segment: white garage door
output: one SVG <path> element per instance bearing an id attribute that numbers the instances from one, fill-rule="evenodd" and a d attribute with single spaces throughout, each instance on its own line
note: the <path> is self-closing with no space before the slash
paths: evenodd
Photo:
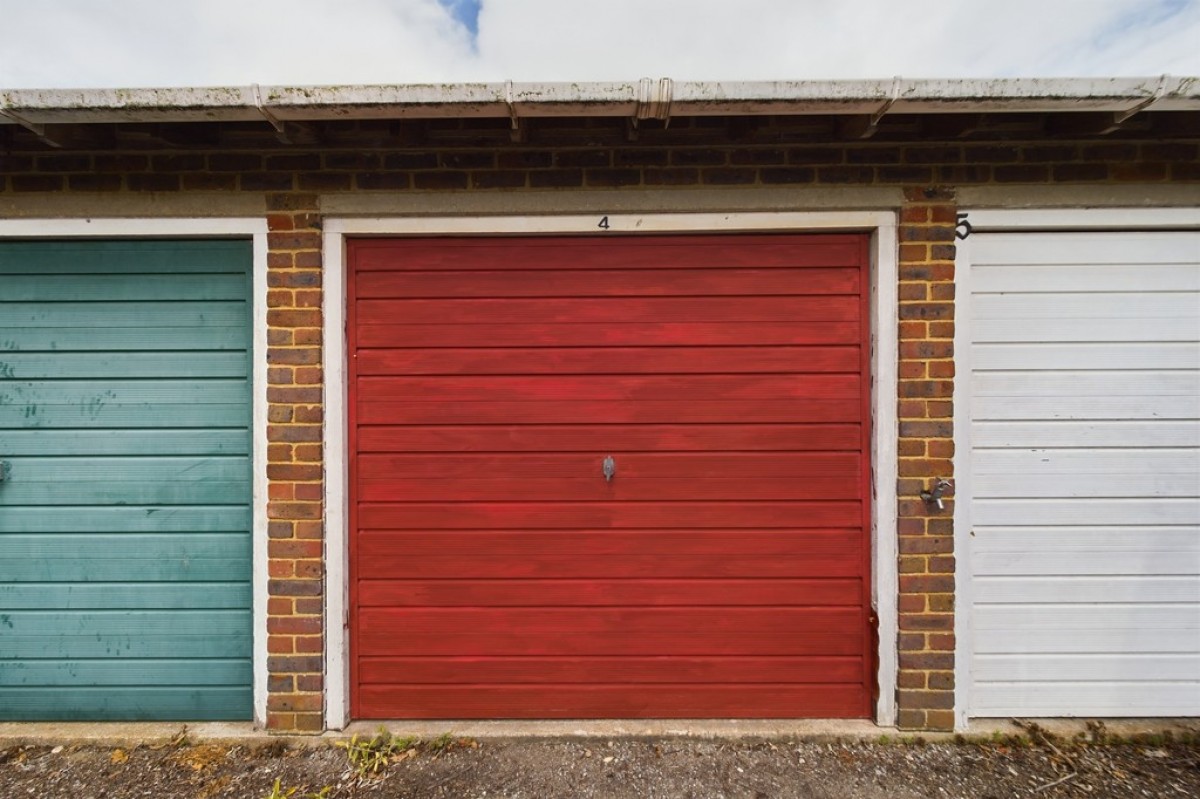
<path id="1" fill-rule="evenodd" d="M 969 457 L 961 520 L 969 524 L 971 648 L 968 711 L 971 716 L 1179 716 L 1200 714 L 1200 232 L 978 232 L 969 239 L 969 375 L 962 375 L 970 392 Z"/>

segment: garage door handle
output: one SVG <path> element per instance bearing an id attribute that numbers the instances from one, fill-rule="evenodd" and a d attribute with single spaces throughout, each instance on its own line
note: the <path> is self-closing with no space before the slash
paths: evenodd
<path id="1" fill-rule="evenodd" d="M 0 461 L 0 482 L 6 482 L 11 472 L 11 463 L 7 461 Z"/>
<path id="2" fill-rule="evenodd" d="M 606 482 L 611 482 L 616 473 L 616 464 L 615 459 L 611 456 L 607 456 L 602 463 L 602 473 L 605 478 Z"/>

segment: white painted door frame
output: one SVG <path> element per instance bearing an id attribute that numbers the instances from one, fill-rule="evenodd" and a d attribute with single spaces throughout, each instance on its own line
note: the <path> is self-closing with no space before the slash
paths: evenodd
<path id="1" fill-rule="evenodd" d="M 199 237 L 206 238 L 249 238 L 252 242 L 252 483 L 252 669 L 254 721 L 257 727 L 266 728 L 268 662 L 267 639 L 267 445 L 267 223 L 265 218 L 40 218 L 36 219 L 0 219 L 0 239 L 124 238 L 137 239 Z"/>
<path id="2" fill-rule="evenodd" d="M 324 225 L 324 315 L 326 507 L 326 726 L 341 730 L 349 721 L 348 577 L 347 474 L 346 270 L 345 239 L 350 236 L 458 236 L 625 233 L 835 232 L 860 231 L 872 233 L 872 366 L 873 450 L 872 596 L 879 623 L 877 723 L 888 727 L 895 723 L 895 704 L 897 622 L 896 527 L 897 263 L 896 214 L 881 212 L 626 214 L 563 216 L 483 216 L 400 218 L 326 218 Z"/>
<path id="3" fill-rule="evenodd" d="M 954 516 L 956 571 L 955 616 L 955 727 L 961 731 L 969 727 L 971 669 L 974 635 L 971 614 L 973 599 L 972 581 L 971 454 L 970 392 L 972 323 L 969 312 L 971 297 L 971 236 L 958 243 L 956 258 L 956 286 L 957 306 L 954 346 L 956 373 L 953 395 L 956 495 Z M 973 234 L 990 232 L 1188 230 L 1200 229 L 1200 208 L 1060 208 L 1008 210 L 964 209 Z"/>

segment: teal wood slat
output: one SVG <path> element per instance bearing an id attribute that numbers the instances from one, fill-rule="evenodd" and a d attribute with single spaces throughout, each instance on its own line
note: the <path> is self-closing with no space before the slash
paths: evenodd
<path id="1" fill-rule="evenodd" d="M 13 463 L 12 479 L 0 484 L 0 720 L 245 719 L 252 717 L 251 464 L 251 243 L 242 241 L 77 241 L 0 242 L 0 457 Z"/>
<path id="2" fill-rule="evenodd" d="M 0 613 L 0 624 L 14 640 L 24 637 L 53 639 L 61 637 L 82 636 L 117 638 L 133 635 L 152 637 L 182 635 L 210 635 L 215 639 L 244 637 L 250 614 L 249 609 L 119 610 L 89 610 L 69 611 L 52 610 L 8 611 Z"/>
<path id="3" fill-rule="evenodd" d="M 250 557 L 250 543 L 243 533 L 204 534 L 179 535 L 175 534 L 131 534 L 123 535 L 87 533 L 86 534 L 0 535 L 0 560 L 29 561 L 40 560 L 126 558 L 133 560 L 162 560 L 233 559 Z"/>
<path id="4" fill-rule="evenodd" d="M 74 429 L 60 430 L 48 429 L 3 431 L 0 448 L 6 457 L 66 455 L 88 457 L 143 455 L 152 456 L 191 456 L 246 455 L 250 453 L 250 432 L 245 429 L 126 429 L 114 428 L 102 430 Z"/>
<path id="5" fill-rule="evenodd" d="M 249 372 L 249 358 L 247 353 L 239 351 L 177 353 L 143 352 L 108 354 L 55 352 L 51 353 L 0 353 L 0 379 L 27 380 L 59 379 L 78 380 L 82 379 L 163 378 L 242 378 Z"/>
<path id="6" fill-rule="evenodd" d="M 113 582 L 133 579 L 153 581 L 204 582 L 249 580 L 252 570 L 250 558 L 204 558 L 198 557 L 153 559 L 147 558 L 133 559 L 124 557 L 119 559 L 109 558 L 63 558 L 30 564 L 0 563 L 0 580 L 40 582 Z"/>
<path id="7" fill-rule="evenodd" d="M 104 634 L 91 632 L 81 635 L 27 635 L 5 634 L 5 651 L 12 659 L 116 658 L 245 658 L 251 656 L 251 638 L 249 634 L 237 635 L 187 634 L 183 633 L 152 635 L 141 632 L 125 634 Z"/>
<path id="8" fill-rule="evenodd" d="M 72 721 L 102 719 L 116 721 L 220 721 L 247 720 L 251 718 L 252 694 L 250 687 L 209 687 L 65 688 L 61 687 L 36 689 L 26 688 L 0 689 L 0 720 L 23 720 L 34 718 L 50 721 Z"/>
<path id="9" fill-rule="evenodd" d="M 135 533 L 141 532 L 184 533 L 207 532 L 243 532 L 250 530 L 251 520 L 250 508 L 243 506 L 218 507 L 211 506 L 161 508 L 152 506 L 106 507 L 60 507 L 33 509 L 20 507 L 7 508 L 0 493 L 0 510 L 3 514 L 2 533 L 58 532 L 65 533 L 100 532 Z"/>
<path id="10" fill-rule="evenodd" d="M 107 405 L 142 403 L 156 405 L 202 404 L 234 404 L 244 400 L 247 390 L 245 379 L 214 378 L 209 380 L 185 379 L 119 380 L 6 381 L 0 383 L 0 405 L 61 405 L 82 407 L 91 415 L 99 415 Z M 172 412 L 174 408 L 167 408 L 163 413 Z"/>
<path id="11" fill-rule="evenodd" d="M 91 404 L 53 405 L 30 403 L 15 405 L 0 405 L 0 429 L 19 425 L 25 429 L 129 428 L 139 426 L 148 428 L 199 427 L 223 427 L 236 426 L 243 429 L 249 424 L 250 410 L 244 403 L 167 405 L 162 403 L 141 402 L 120 404 Z"/>
<path id="12" fill-rule="evenodd" d="M 251 500 L 251 488 L 243 481 L 140 482 L 132 481 L 46 481 L 42 482 L 11 480 L 5 489 L 5 500 L 9 507 L 44 505 L 154 504 L 164 506 L 191 505 L 217 503 L 231 504 L 247 502 Z"/>
<path id="13" fill-rule="evenodd" d="M 71 584 L 67 583 L 14 583 L 0 584 L 0 607 L 6 610 L 63 609 L 155 609 L 250 608 L 252 599 L 250 585 L 244 582 L 201 582 L 183 583 L 173 581 L 169 582 Z"/>
<path id="14" fill-rule="evenodd" d="M 183 482 L 231 481 L 243 478 L 249 468 L 250 460 L 245 456 L 211 456 L 179 457 L 150 456 L 141 458 L 135 457 L 62 457 L 46 458 L 26 457 L 12 460 L 11 482 L 5 489 L 26 482 L 111 482 L 122 481 L 137 482 L 157 480 L 166 483 Z"/>
<path id="15" fill-rule="evenodd" d="M 0 303 L 0 328 L 38 328 L 43 327 L 89 329 L 160 327 L 202 327 L 209 324 L 221 325 L 234 325 L 244 322 L 247 315 L 246 303 L 215 302 L 122 302 L 100 303 L 63 302 L 49 303 Z"/>
<path id="16" fill-rule="evenodd" d="M 4 278 L 5 291 L 1 302 L 51 301 L 58 302 L 168 301 L 175 300 L 207 301 L 220 300 L 244 301 L 244 277 L 239 274 L 203 274 L 171 275 L 140 274 L 136 275 L 11 275 Z"/>
<path id="17" fill-rule="evenodd" d="M 244 274 L 252 257 L 252 244 L 248 241 L 181 240 L 167 241 L 92 241 L 32 242 L 3 242 L 0 246 L 0 274 L 11 275 L 85 274 L 226 273 Z"/>
<path id="18" fill-rule="evenodd" d="M 89 687 L 106 685 L 115 686 L 225 685 L 242 686 L 252 681 L 251 661 L 247 659 L 196 659 L 192 661 L 173 659 L 74 660 L 0 661 L 0 687 L 40 687 L 63 686 Z"/>
<path id="19" fill-rule="evenodd" d="M 143 327 L 92 329 L 79 329 L 64 327 L 43 327 L 23 330 L 18 338 L 12 330 L 0 329 L 0 352 L 70 351 L 93 352 L 156 351 L 194 351 L 202 340 L 207 349 L 216 351 L 231 350 L 245 350 L 247 337 L 243 325 L 196 325 L 175 327 Z"/>

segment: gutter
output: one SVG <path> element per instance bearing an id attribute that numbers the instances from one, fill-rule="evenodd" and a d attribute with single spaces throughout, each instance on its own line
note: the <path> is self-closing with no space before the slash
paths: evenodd
<path id="1" fill-rule="evenodd" d="M 1013 113 L 1113 113 L 1116 124 L 1141 111 L 1200 111 L 1200 77 L 1163 76 L 1147 78 L 1041 79 L 921 79 L 743 82 L 649 80 L 634 82 L 536 83 L 492 83 L 112 89 L 29 89 L 0 91 L 0 124 L 18 124 L 38 132 L 41 126 L 56 124 L 267 121 L 279 131 L 284 123 L 334 120 L 464 118 L 613 117 L 668 120 L 670 116 L 748 115 L 864 115 L 876 125 L 883 114 Z"/>

